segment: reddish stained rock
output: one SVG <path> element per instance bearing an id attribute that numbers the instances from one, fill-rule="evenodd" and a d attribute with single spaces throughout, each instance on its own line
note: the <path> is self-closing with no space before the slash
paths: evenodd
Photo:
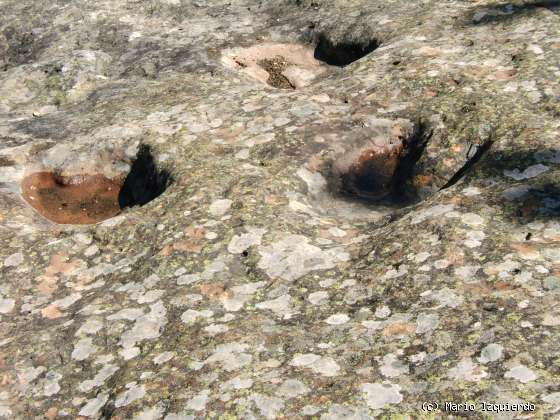
<path id="1" fill-rule="evenodd" d="M 57 282 L 57 278 L 54 276 L 41 276 L 40 278 L 41 282 L 37 285 L 37 289 L 40 293 L 44 295 L 51 296 L 53 293 L 58 287 Z"/>
<path id="2" fill-rule="evenodd" d="M 517 75 L 517 71 L 514 69 L 508 69 L 506 70 L 499 70 L 494 73 L 493 78 L 494 79 L 500 81 L 505 81 L 513 79 Z"/>
<path id="3" fill-rule="evenodd" d="M 187 238 L 181 241 L 176 242 L 173 246 L 174 250 L 180 251 L 198 253 L 201 251 L 206 241 L 205 241 L 204 237 L 206 233 L 206 229 L 202 227 L 188 227 L 185 231 Z"/>
<path id="4" fill-rule="evenodd" d="M 436 56 L 440 55 L 442 51 L 438 48 L 426 46 L 419 49 L 418 52 L 420 55 L 429 56 Z"/>
<path id="5" fill-rule="evenodd" d="M 52 276 L 57 274 L 72 275 L 74 274 L 82 268 L 86 267 L 87 265 L 83 260 L 76 258 L 72 258 L 70 261 L 68 255 L 62 252 L 60 252 L 51 256 L 49 266 L 45 270 L 45 276 Z"/>
<path id="6" fill-rule="evenodd" d="M 60 317 L 64 314 L 59 310 L 57 306 L 53 304 L 51 304 L 41 310 L 41 313 L 43 317 L 50 319 L 55 319 Z"/>
<path id="7" fill-rule="evenodd" d="M 207 232 L 205 228 L 201 227 L 192 227 L 192 226 L 185 229 L 186 238 L 167 245 L 160 250 L 159 255 L 166 257 L 170 255 L 175 251 L 190 253 L 200 253 L 206 242 L 204 237 Z"/>
<path id="8" fill-rule="evenodd" d="M 58 408 L 54 407 L 49 408 L 46 413 L 45 415 L 48 420 L 54 420 L 58 415 Z"/>
<path id="9" fill-rule="evenodd" d="M 523 259 L 538 259 L 540 255 L 538 248 L 534 245 L 522 243 L 511 243 L 511 248 L 517 252 Z"/>
<path id="10" fill-rule="evenodd" d="M 200 293 L 212 300 L 219 300 L 228 299 L 233 296 L 232 292 L 226 289 L 223 283 L 206 283 L 208 284 L 203 284 L 199 286 Z"/>
<path id="11" fill-rule="evenodd" d="M 394 176 L 399 163 L 402 150 L 402 147 L 380 151 L 373 149 L 363 151 L 358 158 L 342 176 L 344 188 L 355 194 L 369 198 L 376 199 L 381 198 L 390 193 Z"/>
<path id="12" fill-rule="evenodd" d="M 64 224 L 94 224 L 117 215 L 121 209 L 119 205 L 119 193 L 123 182 L 109 179 L 99 174 L 69 177 L 63 177 L 51 172 L 36 172 L 24 178 L 21 185 L 23 198 L 40 214 L 55 223 Z"/>
<path id="13" fill-rule="evenodd" d="M 269 205 L 284 205 L 288 203 L 288 199 L 286 197 L 278 195 L 266 195 L 264 199 L 265 203 Z"/>
<path id="14" fill-rule="evenodd" d="M 221 128 L 214 130 L 214 134 L 218 137 L 222 139 L 229 144 L 235 144 L 239 139 L 239 138 L 244 131 L 244 127 L 229 127 L 225 128 Z"/>
<path id="15" fill-rule="evenodd" d="M 77 258 L 73 258 L 70 260 L 67 254 L 60 252 L 51 256 L 50 263 L 46 268 L 44 274 L 37 278 L 37 289 L 42 295 L 51 296 L 58 287 L 59 274 L 66 276 L 72 276 L 82 269 L 86 268 L 87 264 L 82 260 Z"/>
<path id="16" fill-rule="evenodd" d="M 397 336 L 410 335 L 414 333 L 416 329 L 415 325 L 410 323 L 404 323 L 399 322 L 387 325 L 383 330 L 383 336 Z"/>
<path id="17" fill-rule="evenodd" d="M 428 174 L 421 174 L 414 177 L 413 180 L 414 185 L 418 187 L 423 187 L 427 186 L 431 184 L 433 180 L 432 176 Z"/>
<path id="18" fill-rule="evenodd" d="M 179 241 L 173 244 L 172 248 L 177 251 L 184 252 L 198 253 L 202 250 L 203 244 L 196 240 L 191 240 L 187 239 L 185 240 Z"/>

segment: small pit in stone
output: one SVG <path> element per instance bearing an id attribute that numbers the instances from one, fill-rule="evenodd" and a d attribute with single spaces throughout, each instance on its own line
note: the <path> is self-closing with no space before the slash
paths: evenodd
<path id="1" fill-rule="evenodd" d="M 335 160 L 331 166 L 330 187 L 336 193 L 348 197 L 353 197 L 368 201 L 375 201 L 387 205 L 407 205 L 417 200 L 418 198 L 411 180 L 416 163 L 420 158 L 432 134 L 430 130 L 422 123 L 417 123 L 408 131 L 397 126 L 393 127 L 394 135 L 372 139 L 347 152 Z"/>
<path id="2" fill-rule="evenodd" d="M 327 66 L 314 58 L 314 51 L 312 47 L 299 44 L 265 43 L 246 48 L 235 48 L 223 51 L 222 63 L 226 66 L 272 87 L 283 89 L 297 89 L 307 86 L 318 76 L 327 70 Z"/>
<path id="3" fill-rule="evenodd" d="M 398 165 L 402 151 L 402 147 L 395 147 L 385 151 L 369 150 L 365 151 L 359 156 L 357 160 L 347 172 L 343 173 L 341 178 L 342 184 L 342 191 L 368 199 L 381 199 L 390 193 L 396 169 Z"/>
<path id="4" fill-rule="evenodd" d="M 344 67 L 372 52 L 379 47 L 380 43 L 376 40 L 334 42 L 324 35 L 320 35 L 315 46 L 295 43 L 264 43 L 245 48 L 238 47 L 225 50 L 222 54 L 222 63 L 226 66 L 270 86 L 281 89 L 299 89 L 308 85 L 321 74 L 328 70 L 329 66 Z"/>
<path id="5" fill-rule="evenodd" d="M 23 179 L 21 185 L 23 198 L 42 216 L 58 224 L 75 224 L 79 225 L 94 224 L 118 215 L 125 208 L 137 205 L 144 205 L 160 195 L 166 188 L 170 180 L 169 172 L 158 170 L 148 147 L 142 145 L 127 177 L 117 177 L 112 179 L 98 173 L 87 173 L 68 176 L 62 175 L 60 171 L 41 171 L 30 174 Z"/>
<path id="6" fill-rule="evenodd" d="M 171 181 L 170 173 L 164 169 L 162 170 L 158 169 L 150 149 L 147 145 L 142 145 L 140 149 L 130 171 L 124 181 L 119 196 L 119 204 L 121 208 L 131 207 L 138 205 L 142 206 L 148 203 L 163 193 Z"/>
<path id="7" fill-rule="evenodd" d="M 377 49 L 381 44 L 375 39 L 367 41 L 357 42 L 344 42 L 336 43 L 321 34 L 314 52 L 314 58 L 331 66 L 344 67 L 362 58 Z"/>

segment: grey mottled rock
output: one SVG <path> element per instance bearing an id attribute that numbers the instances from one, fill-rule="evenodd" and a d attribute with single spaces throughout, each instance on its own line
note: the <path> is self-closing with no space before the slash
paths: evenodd
<path id="1" fill-rule="evenodd" d="M 557 361 L 560 319 L 558 308 L 560 142 L 559 111 L 560 26 L 556 2 L 425 1 L 331 0 L 181 0 L 89 1 L 3 0 L 0 18 L 0 376 L 0 415 L 10 419 L 100 417 L 176 420 L 202 418 L 337 418 L 422 417 L 424 401 L 532 402 L 538 411 L 506 415 L 553 417 L 559 410 Z M 95 225 L 58 225 L 37 214 L 37 193 L 58 204 L 54 211 L 63 214 L 68 204 L 53 192 L 76 190 L 86 193 L 84 176 L 95 174 L 131 185 L 139 173 L 149 176 L 133 187 L 138 191 L 151 185 L 152 165 L 169 172 L 170 182 L 153 201 L 123 208 L 126 188 L 114 216 Z M 48 191 L 26 188 L 28 175 L 52 171 Z M 90 197 L 73 204 L 86 215 L 101 202 Z"/>

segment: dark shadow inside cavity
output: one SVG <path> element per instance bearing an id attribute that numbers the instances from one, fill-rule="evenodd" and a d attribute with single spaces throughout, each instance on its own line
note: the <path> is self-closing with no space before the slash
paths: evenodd
<path id="1" fill-rule="evenodd" d="M 404 148 L 384 154 L 376 155 L 361 161 L 359 165 L 353 166 L 351 170 L 339 177 L 331 186 L 335 194 L 345 198 L 391 207 L 402 207 L 418 202 L 420 198 L 412 182 L 412 178 L 415 174 L 417 164 L 434 132 L 424 123 L 420 122 L 415 125 L 413 133 L 408 138 L 402 139 Z"/>
<path id="2" fill-rule="evenodd" d="M 319 38 L 314 54 L 315 59 L 325 62 L 325 63 L 333 66 L 344 67 L 369 54 L 379 47 L 380 43 L 375 39 L 368 42 L 344 42 L 336 44 L 322 34 Z"/>
<path id="3" fill-rule="evenodd" d="M 433 134 L 433 130 L 427 126 L 425 122 L 419 121 L 415 126 L 412 136 L 405 140 L 405 146 L 393 179 L 393 187 L 390 196 L 393 202 L 406 204 L 414 202 L 420 199 L 411 181 L 416 171 L 418 162 L 422 156 Z"/>
<path id="4" fill-rule="evenodd" d="M 387 153 L 369 155 L 368 152 L 363 153 L 353 164 L 349 170 L 340 175 L 340 192 L 349 197 L 353 196 L 368 201 L 378 201 L 387 196 L 390 192 L 393 181 L 394 171 L 400 159 L 401 154 L 401 150 L 394 150 Z"/>
<path id="5" fill-rule="evenodd" d="M 392 156 L 382 155 L 380 156 L 376 156 L 364 163 L 360 169 L 360 170 L 347 175 L 343 179 L 343 188 L 348 192 L 355 192 L 365 197 L 374 197 L 388 185 L 391 181 L 392 175 L 384 164 L 384 159 L 394 159 L 399 157 L 397 156 Z"/>
<path id="6" fill-rule="evenodd" d="M 121 209 L 138 205 L 144 205 L 156 198 L 163 193 L 171 181 L 170 173 L 166 170 L 159 170 L 155 162 L 149 146 L 143 144 L 139 150 L 136 159 L 133 164 L 131 170 L 125 179 L 118 198 Z"/>

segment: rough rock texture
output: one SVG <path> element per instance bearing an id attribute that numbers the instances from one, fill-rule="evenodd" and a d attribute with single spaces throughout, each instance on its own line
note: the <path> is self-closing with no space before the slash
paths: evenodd
<path id="1" fill-rule="evenodd" d="M 558 185 L 560 177 L 560 7 L 558 2 L 309 0 L 128 0 L 2 0 L 0 22 L 0 416 L 11 419 L 97 418 L 180 419 L 205 418 L 272 418 L 366 419 L 397 413 L 430 417 L 422 402 L 443 402 L 531 402 L 536 411 L 495 413 L 495 417 L 549 416 L 560 411 L 560 308 L 560 235 Z M 94 226 L 53 225 L 36 214 L 20 197 L 20 182 L 31 167 L 67 169 L 78 162 L 129 162 L 141 145 L 149 145 L 159 167 L 169 171 L 174 182 L 156 199 Z M 432 133 L 402 180 L 414 192 L 412 201 L 372 202 L 330 188 L 333 162 L 342 146 L 368 135 L 372 121 L 405 120 Z M 222 51 L 265 43 L 299 43 L 313 47 L 319 41 L 352 50 L 380 45 L 368 55 L 344 67 L 331 66 L 306 87 L 294 90 L 275 89 L 222 65 Z"/>

